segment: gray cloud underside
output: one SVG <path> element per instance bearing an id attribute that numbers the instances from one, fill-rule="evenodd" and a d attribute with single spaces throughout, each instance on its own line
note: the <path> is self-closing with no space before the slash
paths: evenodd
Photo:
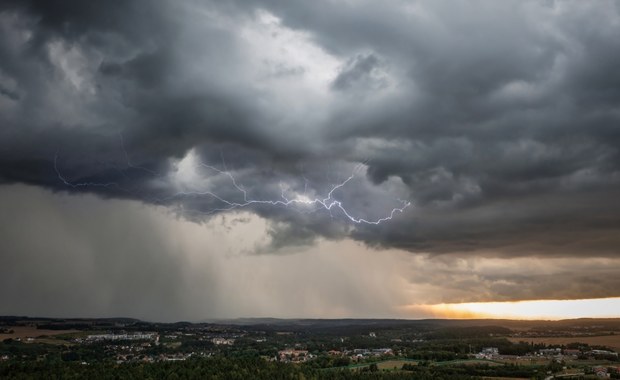
<path id="1" fill-rule="evenodd" d="M 158 204 L 182 206 L 186 217 L 201 221 L 203 212 L 222 206 L 208 197 L 168 197 L 174 191 L 165 174 L 175 170 L 174 163 L 192 149 L 201 160 L 222 169 L 221 155 L 252 197 L 278 197 L 282 180 L 295 190 L 321 194 L 348 175 L 355 163 L 367 162 L 366 178 L 337 195 L 361 214 L 377 217 L 395 205 L 383 199 L 401 186 L 415 207 L 380 226 L 356 226 L 325 213 L 302 214 L 278 207 L 256 207 L 251 210 L 272 221 L 274 247 L 312 243 L 318 235 L 334 239 L 349 236 L 373 246 L 396 247 L 433 253 L 474 252 L 485 255 L 618 256 L 620 229 L 620 126 L 620 7 L 618 2 L 541 1 L 407 2 L 337 4 L 326 2 L 262 2 L 161 2 L 3 1 L 0 12 L 0 181 L 27 183 L 59 190 L 93 192 L 105 197 L 130 198 Z M 240 194 L 220 175 L 212 184 L 218 193 L 235 200 Z M 115 183 L 111 186 L 67 187 L 54 172 L 54 156 L 64 176 L 74 183 Z M 307 60 L 293 58 L 314 48 Z M 299 38 L 300 52 L 287 43 Z M 119 132 L 130 157 L 123 155 Z"/>

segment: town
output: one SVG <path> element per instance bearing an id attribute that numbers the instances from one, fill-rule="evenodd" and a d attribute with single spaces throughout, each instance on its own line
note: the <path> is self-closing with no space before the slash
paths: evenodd
<path id="1" fill-rule="evenodd" d="M 363 377 L 365 373 L 383 374 L 388 377 L 419 373 L 452 373 L 454 378 L 536 378 L 620 378 L 620 320 L 581 320 L 550 322 L 546 321 L 459 320 L 282 320 L 262 319 L 219 321 L 204 323 L 152 323 L 129 319 L 42 319 L 19 317 L 1 317 L 0 322 L 0 378 L 11 377 L 24 362 L 44 367 L 51 364 L 78 371 L 88 371 L 98 365 L 107 365 L 118 369 L 160 365 L 164 363 L 190 365 L 211 360 L 257 360 L 265 365 L 275 365 L 323 378 L 342 372 Z"/>

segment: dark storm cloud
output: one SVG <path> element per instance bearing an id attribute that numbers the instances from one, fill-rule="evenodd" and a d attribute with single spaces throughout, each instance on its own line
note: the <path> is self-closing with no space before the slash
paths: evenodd
<path id="1" fill-rule="evenodd" d="M 349 236 L 372 245 L 438 253 L 471 252 L 487 255 L 617 255 L 620 217 L 617 195 L 620 191 L 620 73 L 620 9 L 617 2 L 492 2 L 360 2 L 337 5 L 325 2 L 263 1 L 217 4 L 194 2 L 2 2 L 0 21 L 0 181 L 35 184 L 61 190 L 94 192 L 106 197 L 134 198 L 150 203 L 182 206 L 185 216 L 198 221 L 215 208 L 225 207 L 217 199 L 201 196 L 171 196 L 179 191 L 176 162 L 191 151 L 207 164 L 233 171 L 245 190 L 256 199 L 274 199 L 281 194 L 280 182 L 286 183 L 291 194 L 325 195 L 330 187 L 347 177 L 356 163 L 367 162 L 366 180 L 336 194 L 359 216 L 381 217 L 394 206 L 393 197 L 409 198 L 415 205 L 388 223 L 377 226 L 354 225 L 326 212 L 300 213 L 281 207 L 255 207 L 253 211 L 272 221 L 273 247 L 313 243 L 318 235 L 333 239 Z M 210 178 L 209 189 L 228 199 L 243 199 L 228 177 L 201 167 L 198 172 Z M 64 179 L 72 184 L 91 183 L 87 186 L 67 186 L 54 169 L 54 156 Z M 404 186 L 406 194 L 391 194 Z"/>

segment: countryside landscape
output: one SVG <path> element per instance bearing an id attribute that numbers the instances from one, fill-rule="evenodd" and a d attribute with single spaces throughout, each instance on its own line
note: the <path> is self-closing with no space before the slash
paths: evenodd
<path id="1" fill-rule="evenodd" d="M 575 379 L 620 378 L 620 319 L 584 319 L 552 321 L 484 320 L 436 320 L 344 319 L 338 320 L 253 318 L 197 323 L 152 323 L 126 318 L 92 319 L 68 319 L 1 317 L 0 377 L 10 379 L 50 377 L 103 378 L 215 378 L 225 368 L 226 378 L 253 378 L 260 379 L 281 378 L 332 379 L 364 378 L 373 379 L 435 378 L 452 379 Z"/>
<path id="2" fill-rule="evenodd" d="M 485 380 L 620 379 L 620 0 L 0 0 L 0 380 L 182 380 L 277 380 L 398 379 Z"/>

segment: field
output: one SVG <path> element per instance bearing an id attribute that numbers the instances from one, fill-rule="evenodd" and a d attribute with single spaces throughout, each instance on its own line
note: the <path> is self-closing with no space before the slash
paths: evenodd
<path id="1" fill-rule="evenodd" d="M 18 338 L 22 339 L 39 337 L 44 335 L 47 336 L 60 335 L 65 334 L 78 333 L 78 330 L 55 330 L 37 329 L 36 327 L 28 326 L 20 326 L 10 327 L 5 327 L 14 331 L 12 334 L 0 334 L 0 341 L 10 338 L 14 339 Z"/>
<path id="2" fill-rule="evenodd" d="M 395 359 L 391 360 L 386 360 L 374 363 L 376 364 L 378 369 L 383 370 L 400 370 L 404 364 L 410 364 L 417 365 L 418 360 L 402 359 Z M 363 368 L 368 367 L 373 363 L 362 363 L 358 364 L 353 364 L 348 366 L 349 369 L 355 370 Z"/>
<path id="3" fill-rule="evenodd" d="M 390 370 L 395 369 L 400 370 L 404 364 L 417 364 L 417 361 L 395 360 L 387 360 L 389 361 L 385 361 L 377 363 L 377 365 L 378 369 L 383 370 Z"/>
<path id="4" fill-rule="evenodd" d="M 530 338 L 518 337 L 509 337 L 508 339 L 513 342 L 525 341 L 529 342 L 551 344 L 566 344 L 576 342 L 585 343 L 589 345 L 597 345 L 606 346 L 620 353 L 620 334 L 616 335 L 598 336 L 568 337 L 534 337 Z"/>
<path id="5" fill-rule="evenodd" d="M 498 361 L 482 359 L 466 359 L 464 360 L 455 360 L 439 362 L 433 363 L 438 366 L 461 365 L 480 365 L 482 364 L 492 366 L 498 366 L 504 364 Z"/>

